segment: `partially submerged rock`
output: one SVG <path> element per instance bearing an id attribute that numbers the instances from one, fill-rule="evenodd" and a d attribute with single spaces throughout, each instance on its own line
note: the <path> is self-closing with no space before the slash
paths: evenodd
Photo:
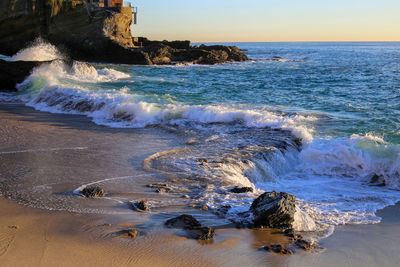
<path id="1" fill-rule="evenodd" d="M 371 185 L 376 186 L 386 186 L 386 181 L 384 176 L 382 175 L 374 174 L 371 179 L 370 182 Z"/>
<path id="2" fill-rule="evenodd" d="M 89 198 L 100 197 L 104 197 L 105 193 L 103 188 L 96 186 L 89 186 L 85 188 L 80 192 L 86 197 Z"/>
<path id="3" fill-rule="evenodd" d="M 267 251 L 276 253 L 277 254 L 288 255 L 293 254 L 293 251 L 289 248 L 288 247 L 281 244 L 270 244 L 272 245 L 267 245 L 262 248 Z"/>
<path id="4" fill-rule="evenodd" d="M 201 227 L 201 225 L 193 216 L 186 214 L 184 214 L 169 220 L 165 222 L 165 225 L 170 228 L 191 229 Z"/>
<path id="5" fill-rule="evenodd" d="M 133 210 L 140 212 L 149 212 L 150 210 L 150 209 L 146 201 L 142 200 L 143 201 L 135 202 L 129 202 L 130 205 Z"/>
<path id="6" fill-rule="evenodd" d="M 137 230 L 132 228 L 132 229 L 123 230 L 117 233 L 117 236 L 120 237 L 132 239 L 136 239 L 137 235 L 138 235 L 138 231 Z"/>
<path id="7" fill-rule="evenodd" d="M 251 187 L 235 187 L 231 189 L 230 192 L 233 193 L 243 193 L 252 192 L 255 190 Z"/>
<path id="8" fill-rule="evenodd" d="M 156 189 L 155 192 L 158 193 L 162 194 L 163 193 L 168 193 L 172 191 L 172 188 L 166 183 L 155 183 L 153 184 L 148 184 L 147 187 L 151 188 Z"/>
<path id="9" fill-rule="evenodd" d="M 170 228 L 174 228 L 183 229 L 187 231 L 188 237 L 198 240 L 208 240 L 213 239 L 214 235 L 215 237 L 215 232 L 212 228 L 208 226 L 204 227 L 192 216 L 187 214 L 184 214 L 169 220 L 165 222 L 165 225 Z"/>
<path id="10" fill-rule="evenodd" d="M 284 192 L 278 193 L 274 191 L 272 192 L 267 192 L 258 197 L 251 205 L 250 210 L 254 217 L 253 222 L 255 227 L 263 227 L 283 229 L 291 228 L 294 221 L 294 217 L 296 209 L 295 203 L 296 197 L 290 194 Z"/>

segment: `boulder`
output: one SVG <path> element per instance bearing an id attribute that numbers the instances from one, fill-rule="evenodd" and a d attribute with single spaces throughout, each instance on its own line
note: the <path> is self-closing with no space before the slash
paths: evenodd
<path id="1" fill-rule="evenodd" d="M 100 187 L 96 186 L 89 186 L 85 188 L 80 192 L 86 197 L 89 198 L 100 197 L 104 197 L 105 193 L 104 194 L 104 189 Z"/>
<path id="2" fill-rule="evenodd" d="M 272 192 L 267 192 L 255 199 L 250 208 L 250 212 L 252 212 L 254 218 L 253 221 L 254 226 L 259 227 L 263 227 L 283 229 L 293 228 L 294 217 L 296 209 L 295 203 L 296 197 L 290 194 L 284 192 L 278 193 L 274 191 Z"/>
<path id="3" fill-rule="evenodd" d="M 211 240 L 215 236 L 215 232 L 210 226 L 203 227 L 193 216 L 185 214 L 169 220 L 165 222 L 165 225 L 170 228 L 174 228 L 183 229 L 187 232 L 188 237 L 198 240 Z"/>
<path id="4" fill-rule="evenodd" d="M 186 214 L 184 214 L 169 220 L 165 222 L 165 225 L 170 228 L 174 228 L 189 229 L 197 228 L 201 227 L 201 225 L 193 216 Z"/>

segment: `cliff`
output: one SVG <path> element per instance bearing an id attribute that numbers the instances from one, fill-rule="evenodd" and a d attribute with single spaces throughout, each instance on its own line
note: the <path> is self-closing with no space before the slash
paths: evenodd
<path id="1" fill-rule="evenodd" d="M 132 22 L 132 9 L 128 7 L 112 8 L 100 8 L 89 5 L 85 1 L 63 0 L 2 0 L 0 4 L 0 54 L 11 55 L 24 48 L 39 36 L 64 49 L 73 58 L 82 60 L 134 64 L 152 64 L 146 54 L 133 48 L 130 26 Z"/>
<path id="2" fill-rule="evenodd" d="M 111 8 L 97 7 L 81 0 L 0 0 L 0 54 L 11 56 L 26 47 L 38 37 L 46 40 L 55 45 L 73 59 L 95 62 L 104 62 L 147 65 L 156 64 L 172 64 L 176 62 L 184 62 L 200 64 L 218 64 L 226 62 L 241 61 L 248 59 L 237 47 L 215 46 L 191 46 L 189 41 L 160 42 L 156 41 L 150 41 L 145 38 L 140 38 L 140 47 L 135 47 L 133 41 L 130 27 L 132 23 L 132 9 L 128 7 L 118 7 Z"/>

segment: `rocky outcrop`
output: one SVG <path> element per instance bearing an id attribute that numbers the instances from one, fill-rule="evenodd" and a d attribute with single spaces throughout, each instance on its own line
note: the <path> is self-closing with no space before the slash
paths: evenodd
<path id="1" fill-rule="evenodd" d="M 201 64 L 218 64 L 226 62 L 243 61 L 248 59 L 237 47 L 219 46 L 191 46 L 189 41 L 150 41 L 145 38 L 140 38 L 133 43 L 130 27 L 132 23 L 132 9 L 128 7 L 115 7 L 111 8 L 97 7 L 87 3 L 90 1 L 74 0 L 5 0 L 0 2 L 0 54 L 11 56 L 26 47 L 38 37 L 48 41 L 65 51 L 72 59 L 96 62 L 104 62 L 147 65 L 156 64 L 168 64 L 179 62 Z"/>
<path id="2" fill-rule="evenodd" d="M 254 217 L 253 222 L 255 227 L 262 227 L 284 229 L 293 228 L 294 218 L 295 213 L 296 209 L 295 203 L 296 197 L 290 194 L 283 192 L 279 193 L 275 192 L 267 192 L 255 199 L 250 208 L 250 213 L 251 211 Z"/>
<path id="3" fill-rule="evenodd" d="M 165 225 L 170 228 L 177 228 L 186 230 L 188 237 L 198 240 L 211 240 L 215 236 L 215 232 L 212 228 L 207 226 L 203 227 L 194 217 L 190 215 L 185 214 L 169 220 L 165 222 Z"/>
<path id="4" fill-rule="evenodd" d="M 0 60 L 0 91 L 16 91 L 16 84 L 23 82 L 30 74 L 33 68 L 38 66 L 44 62 L 22 62 L 24 61 L 14 62 Z"/>

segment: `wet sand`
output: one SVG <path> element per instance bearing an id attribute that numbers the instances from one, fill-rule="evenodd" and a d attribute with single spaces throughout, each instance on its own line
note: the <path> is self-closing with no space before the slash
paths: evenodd
<path id="1" fill-rule="evenodd" d="M 282 236 L 268 230 L 241 230 L 225 227 L 218 229 L 214 242 L 200 242 L 188 239 L 179 232 L 162 228 L 162 221 L 174 214 L 185 209 L 177 206 L 174 211 L 160 209 L 157 216 L 139 214 L 128 210 L 126 206 L 106 200 L 87 200 L 71 195 L 71 191 L 83 184 L 112 177 L 130 177 L 128 181 L 120 180 L 130 198 L 158 198 L 162 201 L 178 201 L 179 196 L 160 196 L 149 190 L 144 189 L 144 184 L 163 181 L 162 175 L 149 173 L 142 169 L 142 161 L 156 152 L 182 148 L 185 142 L 173 134 L 157 129 L 112 129 L 92 124 L 88 118 L 81 116 L 41 113 L 17 104 L 0 104 L 0 185 L 4 194 L 0 201 L 0 266 L 69 266 L 73 265 L 88 266 L 277 266 L 397 266 L 400 259 L 400 205 L 389 207 L 379 212 L 383 219 L 382 223 L 374 225 L 351 225 L 338 227 L 333 235 L 321 242 L 325 250 L 318 253 L 301 253 L 291 256 L 279 256 L 260 250 L 263 245 L 283 241 Z M 136 240 L 119 237 L 120 231 L 132 228 L 138 229 L 139 235 Z M 110 195 L 117 194 L 121 189 L 107 184 Z M 207 221 L 207 212 L 198 211 L 199 216 Z M 15 202 L 43 208 L 39 209 L 20 205 Z"/>

